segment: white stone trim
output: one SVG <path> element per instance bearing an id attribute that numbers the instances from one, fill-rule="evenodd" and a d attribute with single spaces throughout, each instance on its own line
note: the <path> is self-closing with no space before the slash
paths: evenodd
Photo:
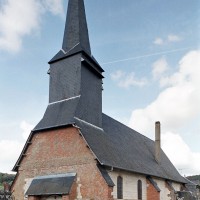
<path id="1" fill-rule="evenodd" d="M 76 117 L 73 117 L 76 119 L 89 125 L 95 128 L 103 131 L 103 129 L 95 125 L 81 119 Z"/>
<path id="2" fill-rule="evenodd" d="M 51 105 L 59 103 L 70 100 L 78 98 L 80 98 L 81 95 L 76 96 L 72 97 L 66 99 L 54 102 L 48 104 Z"/>

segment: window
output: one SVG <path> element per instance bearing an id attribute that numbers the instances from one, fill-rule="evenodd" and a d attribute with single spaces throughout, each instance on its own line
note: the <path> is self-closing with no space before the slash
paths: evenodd
<path id="1" fill-rule="evenodd" d="M 123 199 L 123 178 L 120 176 L 118 176 L 117 179 L 117 199 Z"/>
<path id="2" fill-rule="evenodd" d="M 137 188 L 138 190 L 138 200 L 142 200 L 142 181 L 140 180 L 138 180 Z"/>

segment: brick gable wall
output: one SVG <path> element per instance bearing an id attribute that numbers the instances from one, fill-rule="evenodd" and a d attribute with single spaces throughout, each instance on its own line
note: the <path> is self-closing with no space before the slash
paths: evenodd
<path id="1" fill-rule="evenodd" d="M 15 200 L 20 200 L 24 199 L 24 192 L 23 188 L 25 188 L 26 180 L 30 180 L 36 176 L 40 176 L 52 174 L 66 173 L 71 172 L 76 172 L 77 176 L 80 180 L 81 188 L 81 194 L 83 199 L 108 200 L 112 199 L 111 193 L 113 188 L 109 188 L 104 179 L 100 173 L 96 165 L 97 161 L 80 134 L 78 129 L 73 127 L 69 127 L 60 129 L 47 131 L 35 134 L 32 139 L 32 143 L 28 148 L 26 154 L 20 164 L 17 177 L 12 188 Z M 71 199 L 74 199 L 75 194 L 71 194 Z M 76 189 L 73 189 L 73 193 L 76 193 Z"/>

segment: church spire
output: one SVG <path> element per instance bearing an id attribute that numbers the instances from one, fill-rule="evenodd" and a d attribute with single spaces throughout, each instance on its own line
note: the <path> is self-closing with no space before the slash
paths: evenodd
<path id="1" fill-rule="evenodd" d="M 68 8 L 65 27 L 62 48 L 49 62 L 49 64 L 53 63 L 57 61 L 65 58 L 69 56 L 80 52 L 84 52 L 89 56 L 91 56 L 91 52 L 87 24 L 85 11 L 84 0 L 69 0 L 68 3 Z"/>
<path id="2" fill-rule="evenodd" d="M 90 44 L 89 41 L 88 30 L 87 26 L 86 17 L 85 11 L 84 4 L 83 0 L 69 0 L 68 4 L 68 8 L 66 21 L 64 35 L 63 41 L 62 48 L 65 52 L 68 52 L 77 46 L 80 46 L 82 50 L 86 51 L 90 56 L 91 54 Z"/>
<path id="3" fill-rule="evenodd" d="M 49 104 L 42 120 L 37 125 L 34 130 L 44 130 L 44 129 L 61 127 L 67 125 L 74 124 L 76 118 L 80 119 L 84 121 L 99 127 L 102 127 L 102 81 L 103 77 L 102 73 L 105 72 L 91 54 L 88 32 L 84 4 L 84 0 L 69 0 L 68 5 L 68 9 L 63 41 L 62 48 L 50 62 L 49 77 L 50 77 L 49 88 Z"/>

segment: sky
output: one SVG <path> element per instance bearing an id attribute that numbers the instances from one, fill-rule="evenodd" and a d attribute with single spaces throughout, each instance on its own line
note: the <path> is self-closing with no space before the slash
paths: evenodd
<path id="1" fill-rule="evenodd" d="M 147 0 L 85 0 L 86 12 L 92 53 L 104 70 L 103 112 L 120 121 L 146 136 L 154 140 L 154 127 L 155 121 L 160 121 L 162 129 L 162 148 L 182 175 L 189 175 L 200 174 L 200 66 L 200 0 Z M 67 6 L 67 0 L 0 0 L 0 137 L 0 172 L 10 172 L 18 158 L 30 132 L 42 117 L 48 104 L 49 80 L 47 72 L 49 68 L 48 61 L 61 49 Z"/>

